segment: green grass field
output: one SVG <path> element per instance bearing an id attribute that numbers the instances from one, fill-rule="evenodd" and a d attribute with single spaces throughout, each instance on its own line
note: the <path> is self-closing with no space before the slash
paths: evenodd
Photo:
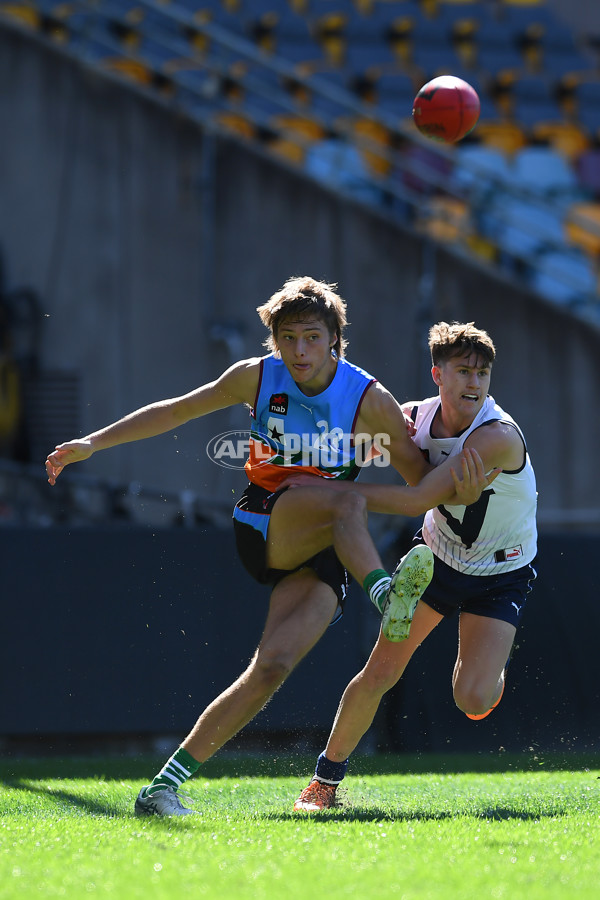
<path id="1" fill-rule="evenodd" d="M 520 757 L 458 758 L 395 757 L 355 758 L 338 807 L 314 817 L 291 813 L 292 803 L 314 765 L 314 758 L 218 758 L 206 764 L 188 788 L 199 815 L 176 819 L 138 819 L 131 814 L 136 793 L 163 760 L 95 759 L 0 761 L 0 899 L 45 897 L 176 898 L 236 898 L 252 900 L 287 898 L 374 898 L 468 900 L 552 900 L 556 898 L 597 898 L 600 894 L 600 812 L 598 759 L 557 760 Z"/>

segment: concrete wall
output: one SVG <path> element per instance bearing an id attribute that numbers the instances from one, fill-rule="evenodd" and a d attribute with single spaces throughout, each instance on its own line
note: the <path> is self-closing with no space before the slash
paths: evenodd
<path id="1" fill-rule="evenodd" d="M 540 510 L 600 509 L 596 461 L 600 435 L 599 331 L 444 250 L 426 246 L 417 236 L 326 191 L 231 140 L 207 137 L 198 127 L 121 86 L 106 81 L 28 37 L 2 28 L 0 32 L 0 246 L 4 249 L 11 284 L 32 286 L 42 298 L 44 315 L 41 345 L 42 369 L 76 372 L 81 378 L 81 430 L 86 433 L 152 400 L 183 393 L 216 376 L 235 358 L 260 354 L 264 333 L 254 309 L 291 274 L 306 273 L 337 282 L 350 307 L 350 358 L 371 371 L 402 400 L 433 394 L 425 345 L 426 328 L 440 318 L 473 320 L 491 331 L 499 352 L 492 385 L 493 394 L 519 421 L 527 436 L 540 483 Z M 232 410 L 186 426 L 181 432 L 100 454 L 80 468 L 87 473 L 174 490 L 189 487 L 212 501 L 227 503 L 244 482 L 242 475 L 215 467 L 204 454 L 208 439 L 229 427 L 246 426 L 244 410 Z M 215 321 L 229 327 L 230 344 L 210 337 Z M 74 435 L 53 432 L 49 425 L 48 448 Z"/>
<path id="2" fill-rule="evenodd" d="M 8 598 L 4 627 L 12 636 L 0 658 L 0 684 L 4 685 L 0 736 L 13 737 L 64 735 L 123 735 L 186 734 L 202 710 L 246 668 L 259 641 L 267 609 L 268 590 L 252 581 L 236 558 L 232 531 L 212 528 L 157 530 L 115 527 L 99 529 L 54 529 L 52 542 L 43 529 L 7 529 L 2 540 L 3 597 Z M 349 594 L 346 616 L 326 633 L 319 645 L 293 673 L 287 685 L 249 727 L 251 731 L 284 731 L 328 728 L 345 685 L 358 669 L 374 640 L 371 625 L 377 614 L 355 584 Z"/>
<path id="3" fill-rule="evenodd" d="M 51 540 L 44 529 L 4 529 L 1 546 L 4 642 L 0 660 L 0 682 L 3 696 L 0 734 L 15 742 L 35 737 L 43 748 L 56 735 L 147 736 L 168 733 L 182 739 L 206 705 L 245 669 L 260 637 L 269 592 L 252 581 L 236 560 L 232 532 L 210 528 L 157 530 L 113 527 L 100 529 L 53 529 Z M 457 647 L 456 618 L 443 622 L 418 651 L 397 687 L 385 699 L 368 742 L 386 750 L 458 752 L 505 749 L 597 749 L 600 731 L 600 701 L 597 674 L 597 640 L 600 618 L 592 570 L 599 550 L 598 536 L 543 536 L 536 565 L 539 575 L 527 603 L 508 674 L 506 695 L 497 711 L 481 723 L 470 722 L 452 703 L 451 678 Z M 327 735 L 345 685 L 362 666 L 373 645 L 380 619 L 356 584 L 351 585 L 343 621 L 331 627 L 246 732 Z"/>

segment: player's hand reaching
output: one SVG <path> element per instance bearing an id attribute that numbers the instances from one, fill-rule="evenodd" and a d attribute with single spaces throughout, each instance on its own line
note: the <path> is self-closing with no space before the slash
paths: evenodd
<path id="1" fill-rule="evenodd" d="M 58 445 L 53 452 L 48 455 L 45 464 L 46 472 L 48 476 L 48 481 L 51 485 L 55 484 L 56 480 L 66 465 L 76 462 L 82 461 L 89 458 L 93 452 L 90 441 L 86 440 L 75 440 Z"/>
<path id="2" fill-rule="evenodd" d="M 416 433 L 416 426 L 411 416 L 407 413 L 403 412 L 403 414 L 408 434 L 412 438 Z"/>
<path id="3" fill-rule="evenodd" d="M 495 479 L 502 469 L 496 467 L 486 474 L 482 460 L 478 452 L 473 448 L 463 448 L 461 458 L 461 468 L 460 477 L 454 468 L 450 468 L 455 488 L 455 497 L 448 501 L 449 505 L 470 505 L 477 502 L 483 492 Z"/>

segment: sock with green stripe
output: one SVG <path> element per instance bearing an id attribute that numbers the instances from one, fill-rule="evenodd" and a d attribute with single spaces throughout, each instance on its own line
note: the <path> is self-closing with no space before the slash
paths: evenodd
<path id="1" fill-rule="evenodd" d="M 375 569 L 366 576 L 363 583 L 363 588 L 380 613 L 383 613 L 383 607 L 391 581 L 391 578 L 385 570 L 381 569 Z"/>
<path id="2" fill-rule="evenodd" d="M 180 787 L 197 771 L 201 764 L 190 755 L 184 748 L 180 747 L 167 762 L 153 780 L 146 790 L 146 795 L 151 795 L 156 792 L 167 787 L 172 787 L 176 790 Z"/>

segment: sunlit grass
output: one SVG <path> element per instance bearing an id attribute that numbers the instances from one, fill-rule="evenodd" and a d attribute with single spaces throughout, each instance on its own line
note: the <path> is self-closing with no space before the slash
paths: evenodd
<path id="1" fill-rule="evenodd" d="M 347 778 L 339 807 L 316 816 L 292 814 L 290 806 L 309 776 L 314 760 L 211 762 L 192 781 L 188 790 L 200 815 L 181 819 L 136 819 L 132 814 L 133 799 L 148 776 L 149 764 L 114 760 L 30 761 L 0 764 L 0 898 L 59 897 L 166 898 L 187 897 L 277 900 L 281 898 L 443 898 L 447 900 L 597 898 L 600 881 L 600 855 L 597 848 L 600 826 L 599 771 L 574 764 L 572 769 L 506 760 L 503 771 L 474 758 L 470 772 L 467 760 L 430 765 L 407 758 L 395 773 L 392 759 L 354 760 L 354 774 Z"/>

